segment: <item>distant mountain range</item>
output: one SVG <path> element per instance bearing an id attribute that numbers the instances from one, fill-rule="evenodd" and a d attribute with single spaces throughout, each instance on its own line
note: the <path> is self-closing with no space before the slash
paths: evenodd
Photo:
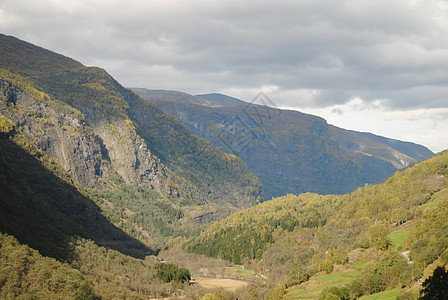
<path id="1" fill-rule="evenodd" d="M 217 148 L 240 157 L 261 181 L 263 185 L 266 199 L 291 193 L 316 192 L 322 194 L 340 194 L 352 191 L 358 187 L 379 182 L 391 175 L 395 172 L 432 156 L 432 152 L 423 146 L 408 142 L 404 142 L 367 133 L 346 130 L 330 125 L 323 118 L 290 110 L 283 110 L 262 105 L 270 104 L 266 96 L 261 93 L 259 101 L 253 103 L 247 102 L 221 94 L 209 94 L 195 96 L 180 92 L 134 88 L 132 90 L 148 101 L 155 104 L 165 112 L 175 116 L 195 134 L 210 141 Z"/>

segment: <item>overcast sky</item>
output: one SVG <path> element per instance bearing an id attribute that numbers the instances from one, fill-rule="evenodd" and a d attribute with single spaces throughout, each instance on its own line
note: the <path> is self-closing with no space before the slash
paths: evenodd
<path id="1" fill-rule="evenodd" d="M 344 128 L 370 132 L 381 135 L 422 144 L 437 152 L 448 148 L 448 1 L 444 0 L 344 0 L 238 1 L 188 0 L 179 1 L 159 0 L 0 0 L 0 31 L 73 58 L 88 66 L 101 66 L 125 86 L 177 90 L 195 94 L 218 92 L 250 101 L 262 90 L 278 107 L 294 109 L 322 116 L 331 124 Z"/>

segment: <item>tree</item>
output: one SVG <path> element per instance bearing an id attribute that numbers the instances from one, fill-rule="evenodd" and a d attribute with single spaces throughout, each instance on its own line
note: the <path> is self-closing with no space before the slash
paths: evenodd
<path id="1" fill-rule="evenodd" d="M 77 291 L 76 300 L 93 300 L 97 299 L 95 296 L 95 295 L 91 288 L 87 283 L 83 283 L 78 289 Z"/>
<path id="2" fill-rule="evenodd" d="M 246 291 L 246 295 L 245 295 L 247 300 L 258 300 L 260 298 L 258 294 L 257 287 L 255 284 L 251 284 L 247 287 Z"/>
<path id="3" fill-rule="evenodd" d="M 323 268 L 326 273 L 326 274 L 330 274 L 333 270 L 334 268 L 333 263 L 330 259 L 326 259 L 324 262 Z"/>
<path id="4" fill-rule="evenodd" d="M 206 294 L 199 299 L 201 300 L 215 300 L 216 298 L 213 294 L 209 293 Z"/>
<path id="5" fill-rule="evenodd" d="M 374 247 L 381 250 L 386 250 L 391 244 L 390 238 L 388 237 L 389 231 L 389 229 L 387 223 L 383 221 L 378 221 L 370 226 L 366 231 L 366 237 L 369 242 L 371 247 Z"/>
<path id="6" fill-rule="evenodd" d="M 351 299 L 350 291 L 348 287 L 346 286 L 340 286 L 338 287 L 334 286 L 332 287 L 328 287 L 324 289 L 321 293 L 319 297 L 319 300 L 329 300 L 334 299 L 343 300 L 347 300 Z"/>
<path id="7" fill-rule="evenodd" d="M 422 294 L 423 296 L 419 299 L 428 300 L 444 300 L 448 299 L 448 271 L 446 271 L 444 267 L 437 267 L 434 271 L 433 275 L 424 281 L 423 286 Z"/>
<path id="8" fill-rule="evenodd" d="M 288 274 L 288 286 L 298 285 L 299 284 L 308 280 L 310 276 L 307 270 L 301 263 L 298 259 L 290 268 Z"/>

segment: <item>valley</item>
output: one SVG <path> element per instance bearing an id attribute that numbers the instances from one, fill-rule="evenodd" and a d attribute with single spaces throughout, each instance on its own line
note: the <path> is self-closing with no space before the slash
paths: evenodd
<path id="1" fill-rule="evenodd" d="M 435 270 L 448 268 L 448 151 L 435 154 L 424 146 L 332 126 L 320 117 L 244 101 L 220 94 L 190 95 L 182 92 L 125 88 L 102 68 L 85 66 L 72 59 L 9 36 L 0 35 L 0 298 L 77 299 L 386 299 L 415 299 L 421 291 L 420 284 L 431 278 Z M 254 112 L 262 113 L 260 119 L 254 118 Z"/>

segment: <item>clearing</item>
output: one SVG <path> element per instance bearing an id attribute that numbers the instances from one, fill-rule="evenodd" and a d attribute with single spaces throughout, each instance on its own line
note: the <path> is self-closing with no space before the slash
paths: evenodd
<path id="1" fill-rule="evenodd" d="M 195 283 L 207 289 L 222 288 L 229 291 L 235 292 L 235 290 L 241 287 L 245 286 L 249 284 L 249 282 L 247 282 L 235 279 L 220 278 L 200 277 L 193 277 L 191 281 L 193 283 Z"/>

